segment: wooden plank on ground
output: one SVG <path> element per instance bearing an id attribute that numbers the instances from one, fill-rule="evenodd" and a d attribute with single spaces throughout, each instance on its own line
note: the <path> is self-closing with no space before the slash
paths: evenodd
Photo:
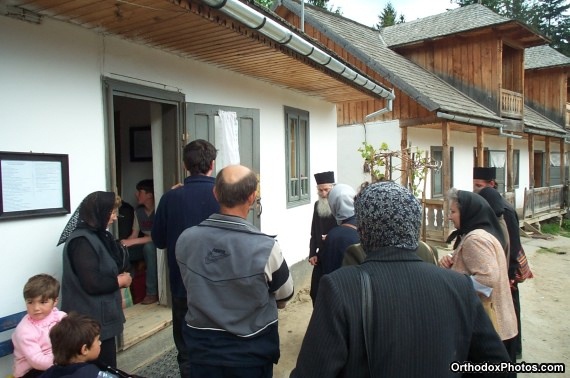
<path id="1" fill-rule="evenodd" d="M 169 326 L 172 322 L 172 316 L 171 309 L 165 306 L 157 304 L 147 305 L 138 304 L 124 309 L 126 321 L 123 333 L 123 350 L 131 347 L 137 343 L 151 336 L 157 332 Z"/>

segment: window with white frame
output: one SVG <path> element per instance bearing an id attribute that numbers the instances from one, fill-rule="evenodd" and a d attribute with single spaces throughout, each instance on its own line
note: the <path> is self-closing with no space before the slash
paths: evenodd
<path id="1" fill-rule="evenodd" d="M 310 170 L 309 163 L 309 112 L 293 108 L 285 107 L 286 155 L 287 203 L 288 207 L 310 203 L 309 183 L 310 185 L 309 174 Z"/>

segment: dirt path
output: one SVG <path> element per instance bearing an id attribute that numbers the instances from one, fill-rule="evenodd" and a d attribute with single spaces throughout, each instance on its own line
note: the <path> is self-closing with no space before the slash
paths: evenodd
<path id="1" fill-rule="evenodd" d="M 570 239 L 562 237 L 555 237 L 550 240 L 523 238 L 523 244 L 535 278 L 520 285 L 522 317 L 523 353 L 521 361 L 532 362 L 561 362 L 566 364 L 566 370 L 570 367 Z M 309 281 L 296 284 L 300 288 L 296 296 L 285 309 L 280 311 L 279 326 L 281 342 L 281 358 L 278 365 L 274 367 L 274 377 L 279 378 L 288 377 L 295 364 L 302 340 L 312 312 L 312 305 L 308 292 Z M 517 374 L 521 378 L 527 378 L 544 376 L 549 378 L 570 376 L 570 372 L 566 374 Z"/>

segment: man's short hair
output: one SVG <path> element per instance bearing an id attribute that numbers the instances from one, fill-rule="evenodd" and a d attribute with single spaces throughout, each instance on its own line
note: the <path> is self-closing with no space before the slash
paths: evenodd
<path id="1" fill-rule="evenodd" d="M 23 293 L 24 299 L 32 299 L 40 296 L 43 300 L 52 299 L 56 299 L 59 297 L 60 285 L 59 281 L 51 275 L 45 274 L 38 274 L 28 279 L 27 283 L 24 286 Z"/>
<path id="2" fill-rule="evenodd" d="M 139 181 L 136 185 L 136 189 L 140 191 L 141 190 L 143 190 L 148 193 L 154 194 L 154 184 L 152 179 L 146 179 Z"/>
<path id="3" fill-rule="evenodd" d="M 362 189 L 355 199 L 355 213 L 357 220 L 357 225 L 361 243 L 365 251 L 369 252 L 382 247 L 390 246 L 413 250 L 418 247 L 419 234 L 421 223 L 421 207 L 420 203 L 409 190 L 400 185 L 390 181 L 371 184 Z"/>
<path id="4" fill-rule="evenodd" d="M 52 350 L 54 358 L 54 363 L 58 365 L 66 365 L 70 364 L 73 358 L 81 353 L 81 350 L 84 344 L 90 349 L 95 340 L 100 334 L 100 326 L 97 321 L 85 315 L 79 314 L 75 312 L 71 312 L 51 329 L 49 335 L 52 346 Z"/>
<path id="5" fill-rule="evenodd" d="M 185 167 L 190 173 L 191 175 L 206 174 L 210 169 L 212 161 L 216 160 L 217 151 L 214 145 L 207 141 L 202 139 L 198 139 L 191 142 L 184 147 L 183 154 L 183 160 Z"/>
<path id="6" fill-rule="evenodd" d="M 241 179 L 234 183 L 230 183 L 226 182 L 223 174 L 224 170 L 223 168 L 217 175 L 215 182 L 215 190 L 217 199 L 220 204 L 229 208 L 246 203 L 250 195 L 257 190 L 257 185 L 258 181 L 255 173 L 251 171 Z"/>

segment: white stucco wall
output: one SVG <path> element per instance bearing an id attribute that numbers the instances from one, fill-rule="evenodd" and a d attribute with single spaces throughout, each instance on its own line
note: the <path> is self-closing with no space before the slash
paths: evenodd
<path id="1" fill-rule="evenodd" d="M 106 77 L 183 92 L 188 102 L 192 102 L 260 109 L 262 221 L 262 231 L 277 235 L 287 261 L 291 265 L 307 256 L 312 208 L 312 204 L 286 209 L 284 105 L 310 112 L 311 174 L 325 170 L 336 170 L 336 114 L 334 105 L 208 65 L 93 33 L 71 25 L 47 19 L 39 26 L 0 16 L 0 151 L 69 154 L 71 204 L 72 212 L 86 195 L 93 191 L 107 189 L 103 102 L 101 78 Z M 61 246 L 55 246 L 69 216 L 0 220 L 0 237 L 3 241 L 0 285 L 3 289 L 0 317 L 25 310 L 21 293 L 25 281 L 32 275 L 43 272 L 61 277 Z M 10 373 L 11 357 L 0 359 L 0 377 Z M 317 195 L 312 193 L 311 203 Z M 0 340 L 9 336 L 4 334 Z"/>
<path id="2" fill-rule="evenodd" d="M 398 120 L 385 122 L 367 123 L 365 127 L 361 124 L 341 127 L 337 130 L 339 182 L 347 183 L 357 189 L 362 182 L 370 179 L 369 175 L 362 171 L 363 160 L 358 150 L 365 141 L 377 148 L 383 143 L 387 143 L 390 150 L 399 150 L 401 134 Z M 449 142 L 454 151 L 453 186 L 463 190 L 472 190 L 473 151 L 476 146 L 476 133 L 466 133 L 451 131 Z M 519 174 L 519 186 L 515 188 L 517 207 L 522 207 L 524 202 L 524 190 L 529 187 L 529 164 L 528 143 L 527 139 L 514 139 L 513 149 L 520 151 Z M 408 143 L 413 147 L 417 147 L 423 151 L 430 151 L 430 146 L 441 146 L 441 134 L 439 130 L 412 128 L 408 128 Z M 504 137 L 485 135 L 485 147 L 491 150 L 499 150 L 506 151 L 508 140 Z M 535 151 L 546 151 L 545 142 L 535 141 Z M 558 152 L 560 146 L 556 143 L 551 143 L 551 152 Z M 430 198 L 431 184 L 428 174 L 427 189 L 427 198 Z M 399 181 L 399 176 L 395 175 L 393 179 Z"/>

